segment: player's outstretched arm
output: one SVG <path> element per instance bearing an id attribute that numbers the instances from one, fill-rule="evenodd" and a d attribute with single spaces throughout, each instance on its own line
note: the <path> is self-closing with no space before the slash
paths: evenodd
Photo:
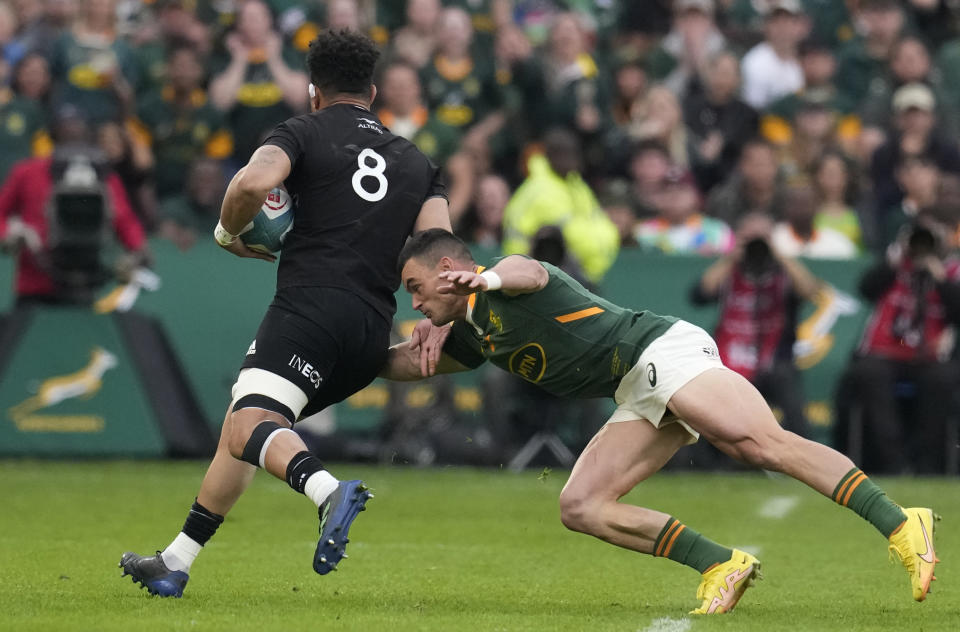
<path id="1" fill-rule="evenodd" d="M 439 278 L 448 282 L 448 285 L 442 285 L 437 288 L 438 293 L 467 295 L 479 291 L 492 291 L 499 290 L 508 295 L 529 294 L 543 289 L 549 281 L 549 272 L 537 261 L 520 255 L 513 255 L 504 258 L 491 268 L 479 274 L 473 271 L 463 270 L 453 270 L 441 272 Z"/>
<path id="2" fill-rule="evenodd" d="M 270 261 L 276 260 L 274 256 L 249 249 L 236 237 L 253 219 L 258 212 L 271 189 L 280 185 L 289 175 L 291 168 L 291 161 L 285 151 L 275 145 L 264 145 L 257 149 L 246 166 L 241 169 L 232 179 L 227 189 L 221 209 L 220 221 L 215 232 L 215 237 L 219 245 L 232 253 L 242 257 L 258 258 Z"/>
<path id="3" fill-rule="evenodd" d="M 423 372 L 421 368 L 421 355 L 419 347 L 414 347 L 410 340 L 393 346 L 389 349 L 387 362 L 380 372 L 379 377 L 396 381 L 416 381 L 437 373 L 442 374 L 452 373 L 471 370 L 448 355 L 441 353 L 433 372 Z"/>

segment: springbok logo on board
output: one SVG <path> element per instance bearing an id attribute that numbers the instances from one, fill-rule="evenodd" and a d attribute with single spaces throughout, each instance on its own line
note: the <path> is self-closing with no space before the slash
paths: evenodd
<path id="1" fill-rule="evenodd" d="M 88 399 L 94 396 L 102 388 L 104 374 L 118 365 L 117 357 L 103 348 L 95 347 L 86 366 L 73 373 L 50 377 L 41 382 L 35 395 L 8 409 L 7 414 L 21 432 L 95 433 L 103 430 L 105 423 L 104 418 L 96 415 L 37 415 L 37 411 L 52 407 L 64 401 L 75 398 Z"/>

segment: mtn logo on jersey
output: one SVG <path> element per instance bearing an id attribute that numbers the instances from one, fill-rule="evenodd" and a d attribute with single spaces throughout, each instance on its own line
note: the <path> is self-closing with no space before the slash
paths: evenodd
<path id="1" fill-rule="evenodd" d="M 657 382 L 657 374 L 655 366 L 653 363 L 648 363 L 646 368 L 648 381 L 651 387 L 655 387 Z"/>
<path id="2" fill-rule="evenodd" d="M 378 122 L 364 117 L 358 117 L 358 129 L 366 129 L 374 131 L 380 134 L 383 134 L 383 130 Z"/>
<path id="3" fill-rule="evenodd" d="M 536 343 L 529 343 L 516 351 L 511 355 L 508 364 L 510 372 L 515 374 L 530 382 L 535 383 L 539 382 L 542 378 L 545 372 L 546 364 L 545 352 L 542 346 Z"/>

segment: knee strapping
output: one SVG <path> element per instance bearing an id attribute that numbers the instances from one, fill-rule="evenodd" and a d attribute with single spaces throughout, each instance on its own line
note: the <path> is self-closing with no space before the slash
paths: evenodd
<path id="1" fill-rule="evenodd" d="M 263 421 L 255 427 L 242 452 L 241 460 L 262 468 L 265 467 L 264 463 L 267 450 L 271 442 L 279 434 L 283 432 L 293 432 L 291 429 L 283 427 L 272 421 Z"/>

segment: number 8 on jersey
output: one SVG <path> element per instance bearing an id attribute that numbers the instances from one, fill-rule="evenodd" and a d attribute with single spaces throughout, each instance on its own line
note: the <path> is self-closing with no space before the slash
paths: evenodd
<path id="1" fill-rule="evenodd" d="M 354 174 L 351 181 L 354 190 L 360 198 L 369 202 L 377 202 L 385 197 L 388 187 L 388 183 L 384 173 L 386 166 L 386 160 L 375 151 L 369 148 L 364 148 L 357 157 L 358 169 Z M 365 189 L 364 184 L 364 178 L 375 178 L 377 182 L 377 188 L 372 191 Z M 372 167 L 368 163 L 369 159 L 373 161 Z"/>

